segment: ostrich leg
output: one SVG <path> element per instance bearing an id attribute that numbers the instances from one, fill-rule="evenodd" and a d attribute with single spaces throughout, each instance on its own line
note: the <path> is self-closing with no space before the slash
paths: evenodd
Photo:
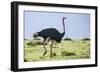
<path id="1" fill-rule="evenodd" d="M 43 46 L 45 51 L 44 52 L 43 56 L 45 56 L 47 52 L 45 45 L 46 38 L 45 40 L 44 38 L 43 42 Z"/>
<path id="2" fill-rule="evenodd" d="M 54 41 L 52 39 L 50 47 L 50 56 L 52 59 L 52 49 Z"/>

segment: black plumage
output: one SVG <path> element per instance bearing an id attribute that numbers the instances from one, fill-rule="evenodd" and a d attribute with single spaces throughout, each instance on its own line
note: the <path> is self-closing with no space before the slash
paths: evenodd
<path id="1" fill-rule="evenodd" d="M 38 35 L 45 39 L 49 38 L 51 40 L 55 40 L 56 42 L 60 42 L 61 41 L 63 36 L 64 36 L 65 32 L 61 33 L 57 30 L 54 28 L 48 28 L 43 30 L 39 32 L 38 31 Z"/>

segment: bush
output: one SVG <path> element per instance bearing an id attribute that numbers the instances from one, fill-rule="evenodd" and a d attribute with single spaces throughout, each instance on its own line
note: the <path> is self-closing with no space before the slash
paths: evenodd
<path id="1" fill-rule="evenodd" d="M 25 59 L 24 57 L 24 62 L 29 62 Z"/>
<path id="2" fill-rule="evenodd" d="M 54 56 L 57 56 L 55 52 L 51 54 Z"/>
<path id="3" fill-rule="evenodd" d="M 35 45 L 42 45 L 42 43 L 38 41 L 33 44 Z"/>
<path id="4" fill-rule="evenodd" d="M 31 46 L 42 45 L 42 42 L 39 41 L 35 42 L 29 41 L 31 42 L 26 43 L 26 45 Z"/>
<path id="5" fill-rule="evenodd" d="M 71 40 L 72 42 L 72 39 L 70 38 L 66 38 L 63 40 Z"/>
<path id="6" fill-rule="evenodd" d="M 26 45 L 33 46 L 34 46 L 33 42 L 31 41 L 27 43 L 26 44 Z"/>
<path id="7" fill-rule="evenodd" d="M 84 41 L 90 40 L 90 38 L 83 38 L 85 39 L 81 39 Z"/>
<path id="8" fill-rule="evenodd" d="M 62 51 L 61 54 L 61 56 L 68 56 L 77 55 L 73 52 L 70 52 Z"/>
<path id="9" fill-rule="evenodd" d="M 24 40 L 29 40 L 25 38 L 24 38 Z"/>

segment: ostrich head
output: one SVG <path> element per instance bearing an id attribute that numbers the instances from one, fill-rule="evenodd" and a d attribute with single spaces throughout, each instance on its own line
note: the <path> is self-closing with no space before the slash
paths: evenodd
<path id="1" fill-rule="evenodd" d="M 34 35 L 33 33 L 33 37 L 36 38 L 40 35 L 39 34 L 37 31 Z"/>
<path id="2" fill-rule="evenodd" d="M 63 17 L 63 19 L 66 19 L 66 17 Z"/>

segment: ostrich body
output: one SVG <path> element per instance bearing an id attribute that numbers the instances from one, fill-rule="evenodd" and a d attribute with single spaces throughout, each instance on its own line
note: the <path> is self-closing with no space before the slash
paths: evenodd
<path id="1" fill-rule="evenodd" d="M 60 42 L 61 41 L 63 36 L 64 36 L 65 32 L 61 33 L 57 30 L 54 28 L 48 28 L 43 30 L 39 32 L 38 31 L 39 36 L 40 36 L 44 39 L 50 38 L 48 39 L 53 40 L 55 40 L 53 41 Z"/>
<path id="2" fill-rule="evenodd" d="M 65 26 L 64 21 L 65 17 L 64 16 L 62 20 L 63 26 L 63 28 L 64 32 L 62 33 L 60 33 L 57 29 L 53 28 L 49 28 L 39 31 L 41 32 L 36 32 L 33 36 L 34 38 L 38 37 L 38 36 L 43 38 L 43 46 L 45 51 L 43 55 L 44 57 L 47 52 L 45 45 L 45 41 L 49 38 L 51 40 L 50 49 L 50 57 L 52 57 L 52 47 L 55 40 L 56 42 L 60 43 L 65 33 Z"/>

